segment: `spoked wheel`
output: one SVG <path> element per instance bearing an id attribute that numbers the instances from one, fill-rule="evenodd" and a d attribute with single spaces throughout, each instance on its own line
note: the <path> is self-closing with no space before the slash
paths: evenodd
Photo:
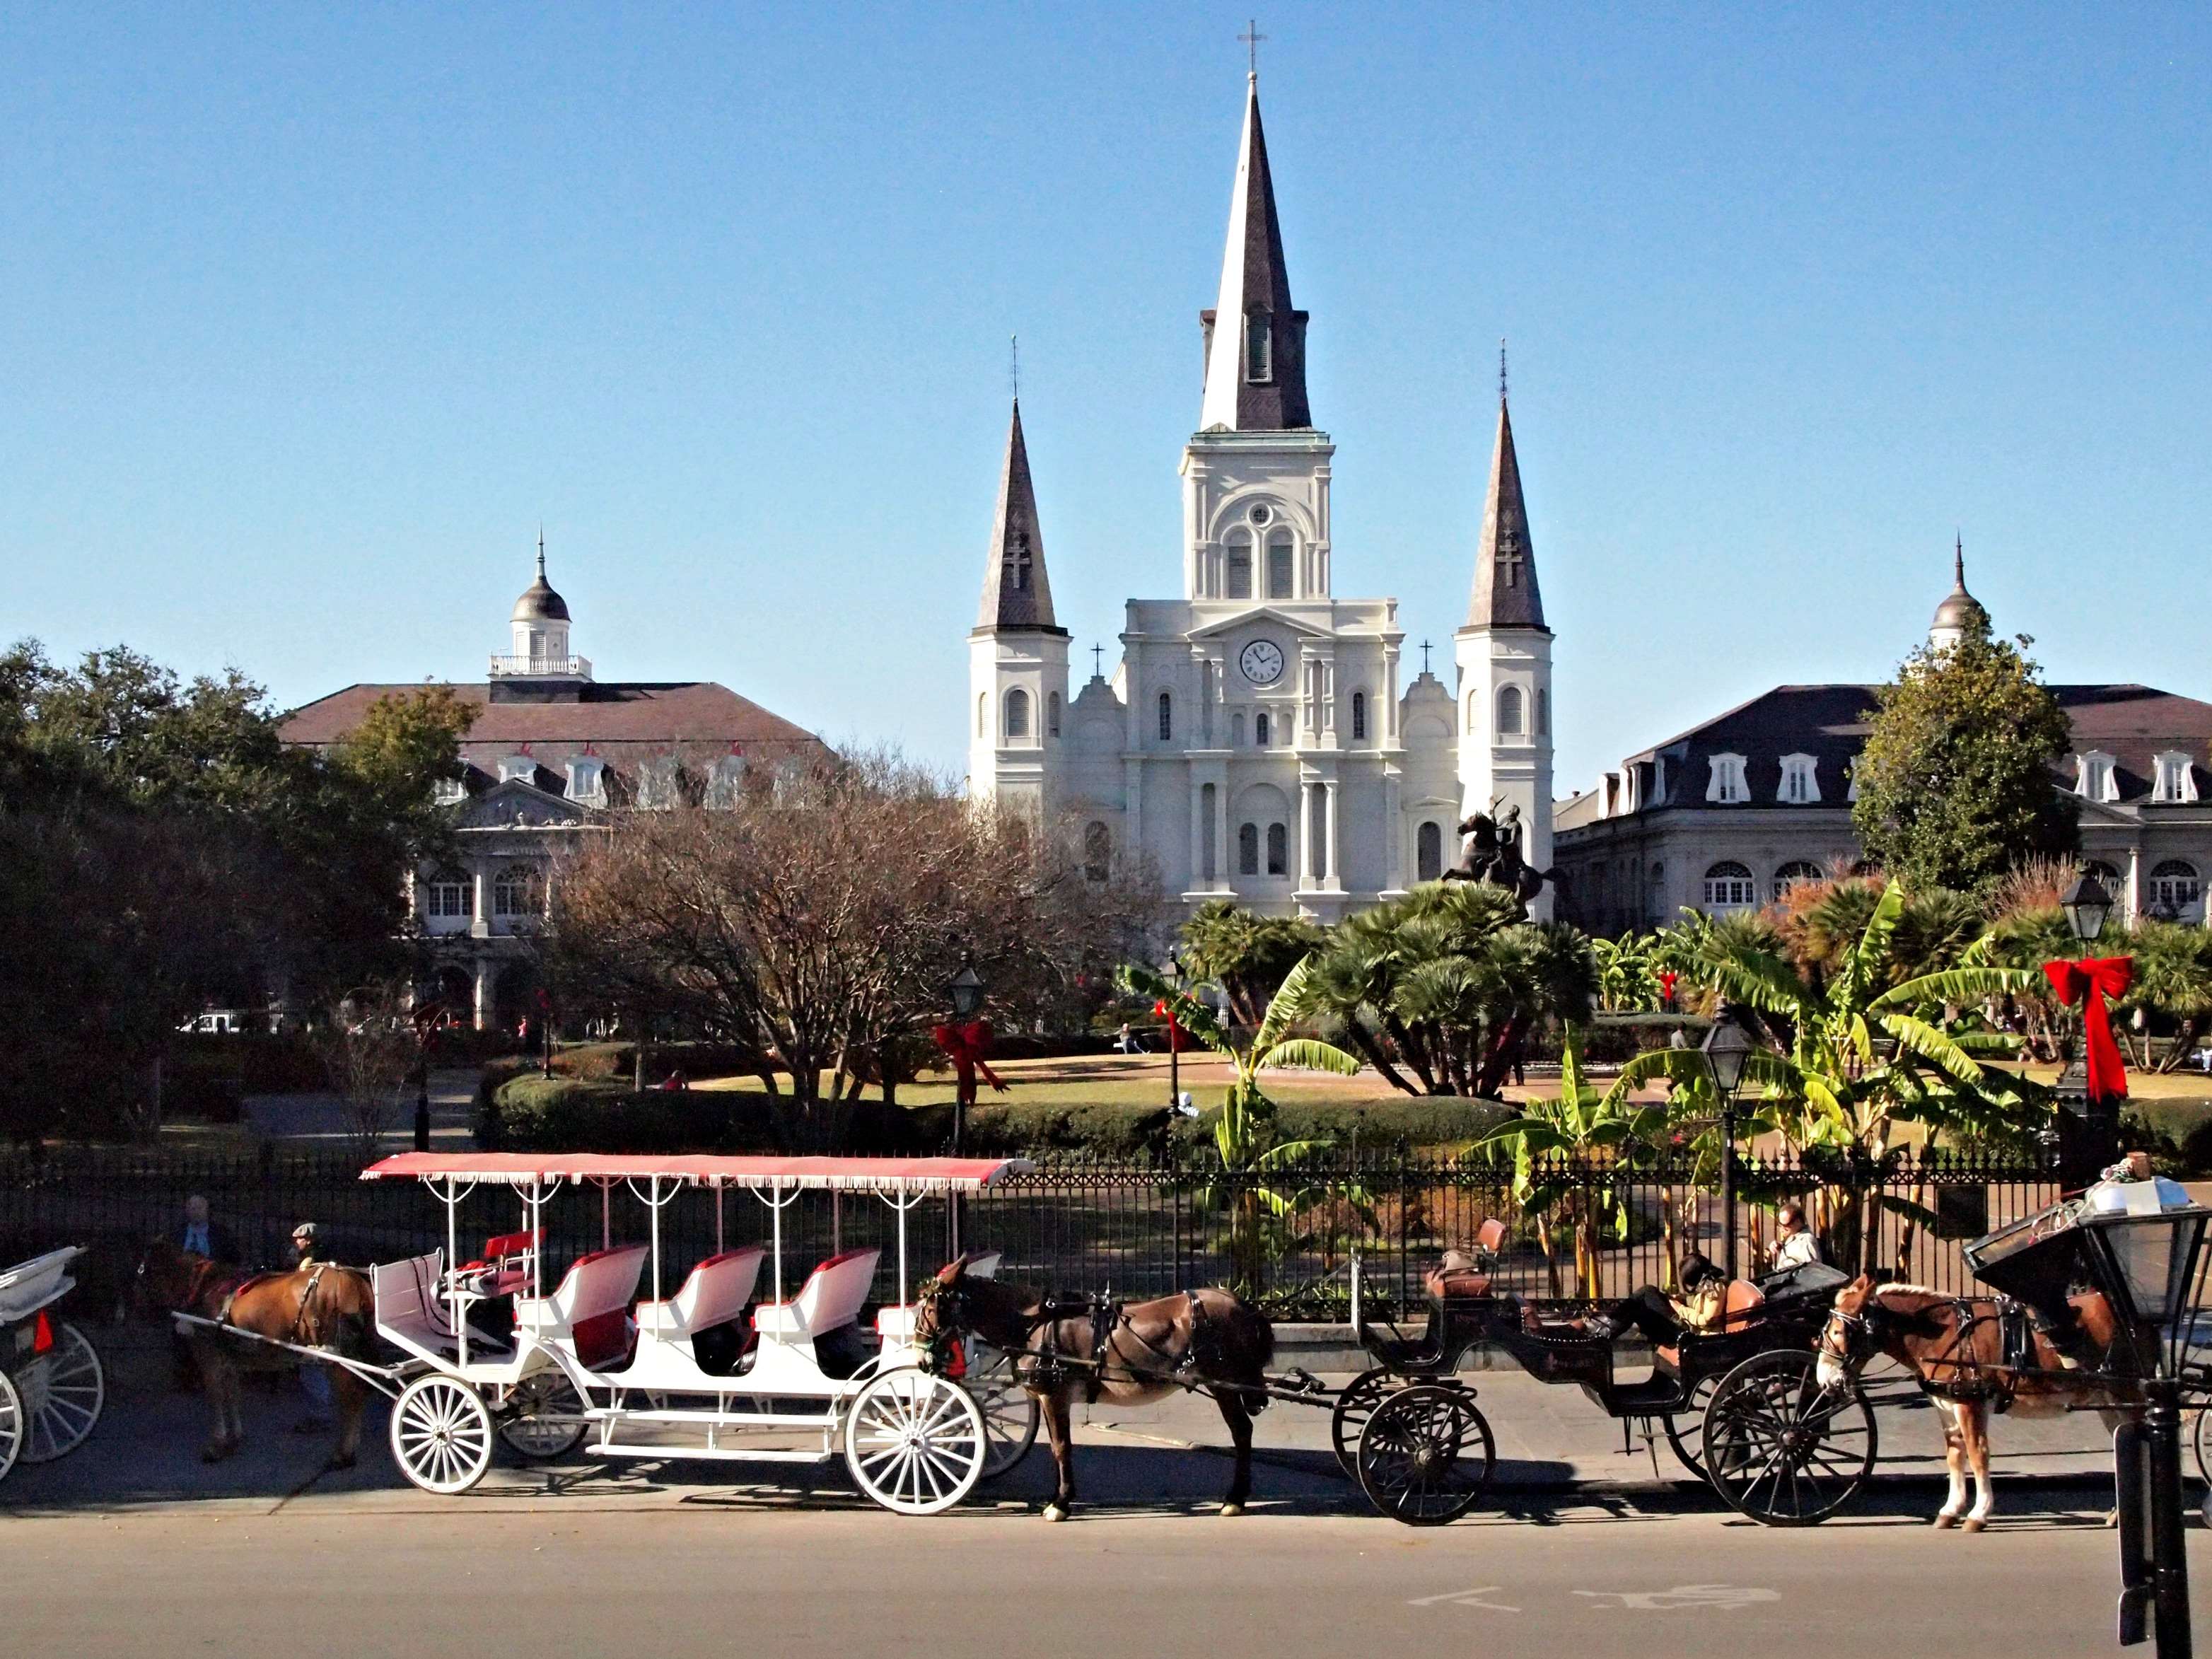
<path id="1" fill-rule="evenodd" d="M 1717 1374 L 1708 1374 L 1698 1378 L 1682 1409 L 1662 1419 L 1665 1435 L 1673 1451 L 1683 1466 L 1701 1482 L 1707 1479 L 1703 1456 L 1703 1421 L 1721 1380 Z"/>
<path id="2" fill-rule="evenodd" d="M 21 1398 L 6 1371 L 0 1370 L 0 1478 L 3 1480 L 16 1461 L 26 1437 L 27 1419 Z"/>
<path id="3" fill-rule="evenodd" d="M 16 1370 L 14 1377 L 27 1425 L 21 1457 L 25 1463 L 46 1462 L 65 1455 L 84 1443 L 100 1418 L 105 1404 L 104 1369 L 94 1346 L 78 1327 L 65 1321 L 54 1323 L 52 1346 Z"/>
<path id="4" fill-rule="evenodd" d="M 501 1441 L 517 1455 L 531 1462 L 550 1462 L 569 1454 L 583 1437 L 588 1425 L 582 1417 L 586 1404 L 565 1373 L 556 1367 L 536 1372 L 516 1384 L 508 1399 L 514 1413 L 499 1419 L 497 1431 Z"/>
<path id="5" fill-rule="evenodd" d="M 1856 1496 L 1871 1475 L 1876 1452 L 1876 1430 L 1871 1406 L 1856 1385 L 1825 1389 L 1816 1376 L 1816 1357 L 1808 1352 L 1778 1351 L 1752 1356 L 1723 1378 L 1705 1413 L 1703 1437 L 1704 1464 L 1710 1484 L 1735 1510 L 1766 1526 L 1815 1525 L 1838 1512 Z"/>
<path id="6" fill-rule="evenodd" d="M 1358 1374 L 1339 1395 L 1330 1421 L 1331 1437 L 1336 1457 L 1347 1480 L 1360 1480 L 1358 1450 L 1361 1436 L 1374 1411 L 1389 1395 L 1408 1385 L 1408 1379 L 1386 1367 L 1376 1367 Z"/>
<path id="7" fill-rule="evenodd" d="M 1012 1357 L 1003 1351 L 970 1338 L 967 1346 L 967 1369 L 963 1382 L 982 1413 L 989 1446 L 981 1478 L 987 1480 L 1003 1475 L 1024 1460 L 1034 1445 L 1042 1418 L 1038 1401 L 1018 1382 Z"/>
<path id="8" fill-rule="evenodd" d="M 847 1416 L 844 1437 L 847 1463 L 860 1488 L 878 1504 L 902 1515 L 939 1513 L 968 1497 L 982 1479 L 989 1445 L 983 1413 L 972 1395 L 957 1382 L 917 1368 L 903 1367 L 884 1372 L 870 1381 L 855 1397 Z"/>
<path id="9" fill-rule="evenodd" d="M 1494 1470 L 1494 1443 L 1489 1425 L 1475 1405 L 1471 1389 L 1425 1384 L 1399 1389 L 1374 1408 L 1361 1435 L 1358 1450 L 1358 1475 L 1363 1489 L 1378 1511 L 1408 1525 L 1430 1526 L 1445 1524 L 1467 1512 L 1487 1488 Z"/>
<path id="10" fill-rule="evenodd" d="M 2212 1488 L 2212 1462 L 2208 1462 L 2208 1453 L 2212 1453 L 2212 1447 L 2207 1444 L 2212 1441 L 2212 1430 L 2208 1430 L 2207 1419 L 2212 1419 L 2212 1407 L 2198 1410 L 2193 1433 L 2193 1445 L 2195 1459 L 2200 1480 Z"/>
<path id="11" fill-rule="evenodd" d="M 472 1386 L 434 1372 L 415 1380 L 400 1394 L 391 1413 L 390 1440 L 396 1462 L 408 1479 L 421 1489 L 441 1494 L 456 1494 L 475 1485 L 490 1466 L 494 1439 L 493 1425 L 486 1404 Z"/>

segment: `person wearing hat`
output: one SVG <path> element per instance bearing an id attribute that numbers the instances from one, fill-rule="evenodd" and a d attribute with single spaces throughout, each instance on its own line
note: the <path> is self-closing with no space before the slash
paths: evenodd
<path id="1" fill-rule="evenodd" d="M 332 1425 L 332 1388 L 326 1368 L 321 1363 L 309 1362 L 299 1367 L 300 1388 L 307 1407 L 307 1413 L 294 1425 L 294 1432 L 301 1435 L 329 1431 Z M 322 1260 L 319 1249 L 319 1231 L 316 1222 L 305 1219 L 295 1227 L 290 1237 L 299 1270 L 314 1267 Z"/>

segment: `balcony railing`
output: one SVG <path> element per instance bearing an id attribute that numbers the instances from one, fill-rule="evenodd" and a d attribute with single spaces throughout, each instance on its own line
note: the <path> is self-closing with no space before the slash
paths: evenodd
<path id="1" fill-rule="evenodd" d="M 556 657 L 494 653 L 490 658 L 490 675 L 494 678 L 561 678 L 589 679 L 592 672 L 590 659 L 580 656 Z"/>

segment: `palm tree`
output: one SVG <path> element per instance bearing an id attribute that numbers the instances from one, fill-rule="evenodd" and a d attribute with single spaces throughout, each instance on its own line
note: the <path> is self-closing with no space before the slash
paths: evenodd
<path id="1" fill-rule="evenodd" d="M 1213 981 L 1222 988 L 1235 1023 L 1249 1026 L 1259 1024 L 1265 1004 L 1294 967 L 1322 942 L 1321 930 L 1303 918 L 1263 917 L 1229 899 L 1214 899 L 1203 903 L 1181 929 L 1178 942 L 1182 965 L 1198 979 Z"/>
<path id="2" fill-rule="evenodd" d="M 2178 1070 L 2212 1020 L 2212 932 L 2203 927 L 2148 920 L 2136 928 L 2129 945 L 2135 960 L 2134 981 L 2127 1001 L 2166 1015 L 2179 1022 L 2173 1040 L 2159 1069 L 2166 1073 Z"/>
<path id="3" fill-rule="evenodd" d="M 1658 1011 L 1662 991 L 1652 952 L 1656 935 L 1642 935 L 1630 930 L 1617 939 L 1593 938 L 1590 945 L 1597 973 L 1599 1006 L 1607 1012 L 1644 1012 Z"/>
<path id="4" fill-rule="evenodd" d="M 1122 984 L 1133 993 L 1166 1003 L 1182 1028 L 1234 1063 L 1235 1072 L 1212 1130 L 1218 1175 L 1199 1190 L 1200 1205 L 1228 1211 L 1232 1273 L 1239 1286 L 1256 1292 L 1263 1285 L 1269 1243 L 1296 1216 L 1328 1195 L 1349 1196 L 1360 1202 L 1364 1196 L 1338 1183 L 1304 1182 L 1287 1190 L 1273 1181 L 1334 1144 L 1325 1138 L 1279 1143 L 1273 1133 L 1277 1108 L 1264 1091 L 1260 1074 L 1275 1069 L 1304 1069 L 1353 1077 L 1363 1068 L 1358 1058 L 1322 1041 L 1288 1034 L 1311 1012 L 1311 957 L 1294 966 L 1265 1009 L 1249 1042 L 1240 1048 L 1208 1006 L 1170 987 L 1158 972 L 1134 963 L 1121 969 Z"/>

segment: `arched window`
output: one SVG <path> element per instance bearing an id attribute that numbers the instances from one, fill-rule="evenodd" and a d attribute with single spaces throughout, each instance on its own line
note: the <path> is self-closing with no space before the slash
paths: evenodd
<path id="1" fill-rule="evenodd" d="M 1257 824 L 1247 822 L 1240 825 L 1238 831 L 1237 867 L 1239 875 L 1255 876 L 1259 873 L 1259 832 Z"/>
<path id="2" fill-rule="evenodd" d="M 1417 833 L 1417 879 L 1421 882 L 1435 881 L 1440 878 L 1443 867 L 1443 837 L 1441 826 L 1436 821 L 1425 821 L 1419 827 Z"/>
<path id="3" fill-rule="evenodd" d="M 1091 882 L 1105 882 L 1110 872 L 1111 841 L 1109 828 L 1103 822 L 1093 821 L 1086 824 L 1084 837 L 1085 877 Z"/>
<path id="4" fill-rule="evenodd" d="M 1256 746 L 1266 748 L 1271 744 L 1271 724 L 1269 713 L 1261 710 L 1255 717 L 1255 742 Z"/>
<path id="5" fill-rule="evenodd" d="M 467 919 L 472 915 L 473 884 L 465 873 L 444 870 L 421 885 L 424 915 L 427 919 L 451 921 Z"/>
<path id="6" fill-rule="evenodd" d="M 1714 864 L 1705 873 L 1703 886 L 1704 908 L 1710 912 L 1747 909 L 1757 902 L 1755 884 L 1751 871 L 1742 864 L 1730 860 Z"/>
<path id="7" fill-rule="evenodd" d="M 1815 882 L 1824 879 L 1825 873 L 1818 864 L 1805 860 L 1792 860 L 1784 864 L 1777 870 L 1773 882 L 1773 898 L 1779 902 L 1790 888 L 1802 882 Z"/>
<path id="8" fill-rule="evenodd" d="M 1540 736 L 1548 736 L 1550 732 L 1550 707 L 1548 688 L 1539 688 L 1536 694 L 1535 733 Z"/>
<path id="9" fill-rule="evenodd" d="M 1476 732 L 1480 726 L 1479 693 L 1471 690 L 1467 696 L 1465 732 L 1469 734 Z"/>
<path id="10" fill-rule="evenodd" d="M 977 700 L 975 735 L 979 738 L 988 735 L 988 694 L 979 694 Z"/>
<path id="11" fill-rule="evenodd" d="M 1277 531 L 1269 537 L 1267 547 L 1267 597 L 1271 599 L 1290 599 L 1293 595 L 1293 556 L 1291 538 L 1287 532 Z"/>
<path id="12" fill-rule="evenodd" d="M 526 865 L 510 865 L 500 870 L 494 883 L 493 908 L 495 917 L 516 921 L 540 915 L 544 909 L 541 877 L 535 866 Z"/>
<path id="13" fill-rule="evenodd" d="M 2150 872 L 2148 897 L 2152 912 L 2162 918 L 2195 922 L 2202 920 L 2203 886 L 2196 866 L 2182 860 L 2163 860 Z"/>
<path id="14" fill-rule="evenodd" d="M 1253 592 L 1253 543 L 1250 534 L 1240 530 L 1231 532 L 1226 541 L 1225 598 L 1249 599 Z"/>
<path id="15" fill-rule="evenodd" d="M 1355 691 L 1352 696 L 1351 711 L 1352 737 L 1354 741 L 1364 741 L 1366 737 L 1366 699 L 1364 691 Z"/>
<path id="16" fill-rule="evenodd" d="M 1246 380 L 1251 383 L 1265 383 L 1272 379 L 1270 313 L 1264 309 L 1252 309 L 1245 313 Z"/>
<path id="17" fill-rule="evenodd" d="M 1522 732 L 1523 716 L 1523 701 L 1522 690 L 1516 686 L 1509 684 L 1500 689 L 1498 696 L 1498 732 L 1499 735 L 1518 735 Z"/>
<path id="18" fill-rule="evenodd" d="M 1158 729 L 1159 739 L 1163 742 L 1171 741 L 1173 734 L 1172 704 L 1170 694 L 1163 690 L 1158 696 Z"/>
<path id="19" fill-rule="evenodd" d="M 1030 700 L 1026 692 L 1018 687 L 1006 692 L 1004 702 L 1006 735 L 1009 739 L 1027 738 L 1030 734 Z"/>
<path id="20" fill-rule="evenodd" d="M 1267 832 L 1267 874 L 1273 876 L 1280 876 L 1288 873 L 1286 826 L 1279 823 L 1269 824 Z"/>
<path id="21" fill-rule="evenodd" d="M 2123 900 L 2125 890 L 2124 881 L 2118 869 L 2108 863 L 2094 860 L 2086 862 L 2083 873 L 2094 878 L 2118 906 Z"/>
<path id="22" fill-rule="evenodd" d="M 1055 691 L 1049 694 L 1048 704 L 1048 735 L 1057 739 L 1061 734 L 1061 696 Z"/>

